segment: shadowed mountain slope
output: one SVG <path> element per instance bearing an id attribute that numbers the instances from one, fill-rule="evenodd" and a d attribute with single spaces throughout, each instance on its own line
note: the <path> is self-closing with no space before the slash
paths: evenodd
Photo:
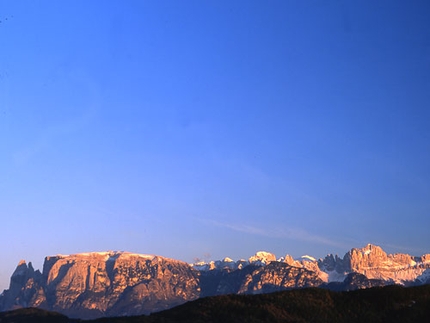
<path id="1" fill-rule="evenodd" d="M 181 305 L 171 309 L 146 316 L 103 318 L 91 321 L 72 320 L 68 322 L 107 323 L 163 323 L 186 322 L 192 323 L 205 322 L 265 322 L 338 323 L 359 323 L 363 322 L 390 323 L 428 322 L 430 318 L 430 285 L 413 287 L 389 286 L 365 289 L 348 292 L 337 292 L 316 288 L 310 288 L 255 295 L 225 295 L 203 298 Z M 24 322 L 66 323 L 68 319 L 61 315 L 34 309 L 22 309 L 0 314 L 0 323 Z"/>

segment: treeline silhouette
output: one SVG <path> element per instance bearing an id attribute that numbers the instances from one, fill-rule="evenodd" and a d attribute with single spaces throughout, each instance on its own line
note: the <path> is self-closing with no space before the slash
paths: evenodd
<path id="1" fill-rule="evenodd" d="M 36 309 L 21 309 L 0 314 L 0 323 L 42 322 L 47 323 L 83 322 L 102 323 L 140 323 L 199 322 L 275 322 L 326 323 L 385 322 L 389 323 L 430 322 L 430 285 L 410 287 L 393 286 L 379 287 L 346 292 L 335 292 L 319 288 L 298 289 L 268 294 L 250 295 L 226 295 L 202 298 L 171 309 L 146 316 L 103 318 L 91 321 L 73 320 L 59 314 Z"/>

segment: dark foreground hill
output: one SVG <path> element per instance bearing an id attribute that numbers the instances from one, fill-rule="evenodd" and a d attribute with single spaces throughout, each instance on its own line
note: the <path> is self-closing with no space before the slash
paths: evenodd
<path id="1" fill-rule="evenodd" d="M 23 308 L 15 310 L 0 313 L 0 323 L 66 323 L 70 322 L 69 318 L 59 313 L 44 310 L 36 308 Z"/>
<path id="2" fill-rule="evenodd" d="M 337 292 L 316 288 L 293 290 L 268 294 L 252 295 L 226 295 L 203 298 L 181 305 L 172 309 L 145 316 L 106 318 L 91 321 L 69 320 L 64 316 L 40 310 L 30 309 L 22 309 L 9 312 L 0 313 L 0 323 L 40 322 L 53 323 L 77 322 L 110 323 L 135 323 L 202 322 L 295 322 L 308 323 L 329 322 L 333 323 L 376 322 L 404 323 L 413 322 L 430 322 L 430 285 L 419 286 L 407 288 L 398 286 L 379 287 L 347 292 Z"/>

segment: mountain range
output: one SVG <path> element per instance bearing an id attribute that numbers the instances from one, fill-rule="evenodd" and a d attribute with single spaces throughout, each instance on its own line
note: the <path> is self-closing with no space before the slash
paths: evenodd
<path id="1" fill-rule="evenodd" d="M 316 287 L 338 291 L 361 289 L 375 286 L 396 285 L 410 286 L 430 284 L 430 254 L 417 257 L 406 254 L 387 254 L 378 246 L 369 244 L 361 248 L 353 248 L 342 257 L 330 254 L 318 260 L 310 256 L 294 259 L 290 255 L 277 259 L 274 254 L 267 252 L 258 252 L 247 260 L 234 261 L 229 258 L 213 262 L 190 264 L 176 260 L 154 255 L 146 255 L 123 252 L 99 252 L 51 256 L 45 258 L 42 272 L 33 268 L 32 264 L 21 261 L 12 275 L 9 288 L 0 295 L 0 312 L 19 308 L 34 307 L 58 312 L 73 318 L 91 319 L 91 318 L 147 314 L 164 310 L 203 297 L 228 294 L 261 294 L 297 288 Z"/>

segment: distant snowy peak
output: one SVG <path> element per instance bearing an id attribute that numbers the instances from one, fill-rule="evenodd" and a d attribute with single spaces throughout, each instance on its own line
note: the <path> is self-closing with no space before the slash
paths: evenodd
<path id="1" fill-rule="evenodd" d="M 223 260 L 212 261 L 208 262 L 198 262 L 191 265 L 194 269 L 201 271 L 218 270 L 228 270 L 226 271 L 241 269 L 246 266 L 251 264 L 259 266 L 263 266 L 268 264 L 273 261 L 277 261 L 276 256 L 272 253 L 264 251 L 258 251 L 255 255 L 251 256 L 248 260 L 241 259 L 236 261 L 226 256 Z"/>
<path id="2" fill-rule="evenodd" d="M 416 257 L 406 254 L 388 254 L 380 247 L 372 244 L 368 244 L 362 248 L 354 248 L 347 252 L 342 259 L 337 255 L 329 254 L 323 259 L 317 259 L 309 255 L 303 255 L 300 259 L 295 259 L 288 255 L 277 260 L 275 255 L 269 252 L 263 251 L 258 252 L 247 260 L 234 261 L 230 258 L 225 258 L 221 261 L 212 261 L 208 263 L 203 262 L 192 265 L 195 269 L 200 271 L 219 270 L 225 270 L 229 271 L 243 268 L 248 265 L 265 266 L 272 262 L 278 262 L 285 263 L 293 267 L 302 268 L 312 272 L 316 273 L 321 280 L 328 283 L 333 282 L 342 282 L 350 274 L 354 273 L 363 275 L 368 279 L 377 279 L 385 281 L 389 283 L 396 283 L 406 285 L 413 283 L 425 283 L 430 280 L 430 254 L 426 254 L 420 257 Z"/>
<path id="3" fill-rule="evenodd" d="M 275 255 L 272 253 L 271 253 L 264 251 L 259 251 L 253 256 L 248 259 L 249 263 L 253 264 L 262 265 L 266 265 L 273 261 L 275 261 L 277 260 Z"/>
<path id="4" fill-rule="evenodd" d="M 308 255 L 303 255 L 301 258 L 304 260 L 312 261 L 314 262 L 317 260 L 313 257 Z"/>
<path id="5" fill-rule="evenodd" d="M 198 262 L 191 265 L 191 266 L 200 271 L 204 271 L 218 269 L 218 270 L 227 269 L 240 269 L 248 265 L 263 266 L 270 264 L 272 262 L 276 262 L 285 263 L 294 267 L 310 269 L 315 269 L 318 265 L 318 261 L 314 257 L 307 255 L 302 256 L 300 259 L 295 259 L 289 255 L 277 259 L 275 254 L 265 251 L 259 251 L 257 252 L 246 260 L 242 259 L 237 261 L 232 260 L 231 258 L 227 257 L 222 260 L 206 262 Z"/>

